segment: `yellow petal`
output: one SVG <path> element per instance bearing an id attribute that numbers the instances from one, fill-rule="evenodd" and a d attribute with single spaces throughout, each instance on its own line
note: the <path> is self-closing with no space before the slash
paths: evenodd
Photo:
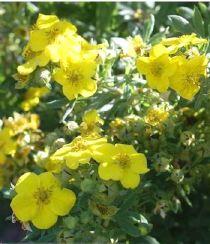
<path id="1" fill-rule="evenodd" d="M 122 187 L 134 189 L 135 188 L 139 185 L 140 181 L 140 177 L 137 173 L 133 173 L 132 171 L 127 170 L 125 171 L 124 171 L 122 179 L 120 180 L 122 185 L 124 186 Z"/>
<path id="2" fill-rule="evenodd" d="M 35 224 L 33 225 L 39 229 L 47 229 L 53 226 L 57 221 L 57 215 L 53 213 L 50 209 L 48 205 L 41 207 L 38 212 L 38 213 L 35 218 L 32 219 L 32 223 Z"/>
<path id="3" fill-rule="evenodd" d="M 60 183 L 56 177 L 50 172 L 43 172 L 45 173 L 41 173 L 39 176 L 40 184 L 45 188 L 56 188 L 60 186 Z"/>
<path id="4" fill-rule="evenodd" d="M 120 144 L 115 144 L 115 148 L 117 149 L 119 153 L 124 153 L 129 155 L 134 154 L 138 153 L 137 152 L 132 145 Z"/>
<path id="5" fill-rule="evenodd" d="M 50 206 L 51 210 L 57 215 L 63 216 L 69 213 L 69 212 L 72 208 L 74 205 L 76 200 L 76 196 L 75 196 L 74 192 L 68 189 L 65 188 L 61 190 L 60 189 L 55 191 L 52 196 Z"/>
<path id="6" fill-rule="evenodd" d="M 29 45 L 31 49 L 31 50 L 35 52 L 44 50 L 46 46 L 47 46 L 49 41 L 46 35 L 44 30 L 33 30 L 35 31 L 31 31 L 30 36 Z"/>
<path id="7" fill-rule="evenodd" d="M 104 162 L 108 163 L 112 163 L 114 162 L 114 158 L 113 158 L 118 152 L 115 147 L 115 146 L 109 143 L 104 143 L 104 144 L 94 147 L 92 147 L 92 151 L 93 153 L 92 158 L 99 163 L 103 163 Z"/>
<path id="8" fill-rule="evenodd" d="M 36 69 L 37 65 L 34 59 L 32 59 L 27 62 L 17 67 L 17 70 L 19 74 L 24 75 L 28 75 L 34 71 Z"/>
<path id="9" fill-rule="evenodd" d="M 150 60 L 148 57 L 139 57 L 137 60 L 136 65 L 139 73 L 143 74 L 147 74 L 149 70 L 149 66 Z"/>
<path id="10" fill-rule="evenodd" d="M 15 191 L 18 193 L 27 193 L 30 188 L 30 191 L 36 191 L 36 190 L 40 185 L 39 177 L 34 173 L 29 172 L 24 174 L 18 179 L 18 180 L 15 186 Z"/>
<path id="11" fill-rule="evenodd" d="M 139 174 L 140 173 L 142 174 L 147 172 L 150 170 L 147 167 L 147 160 L 144 154 L 138 153 L 139 154 L 134 154 L 130 156 L 131 162 L 131 170 L 134 172 Z"/>
<path id="12" fill-rule="evenodd" d="M 66 85 L 68 84 L 66 78 L 65 74 L 61 68 L 55 68 L 53 71 L 53 79 L 58 83 L 62 85 Z"/>
<path id="13" fill-rule="evenodd" d="M 24 221 L 28 221 L 30 220 L 37 214 L 38 210 L 37 205 L 35 200 L 31 194 L 23 193 L 25 194 L 18 194 L 13 198 L 11 203 L 10 205 L 15 215 L 19 220 Z M 26 189 L 28 190 L 26 191 L 30 191 L 30 187 Z"/>
<path id="14" fill-rule="evenodd" d="M 158 44 L 154 46 L 153 47 L 150 52 L 150 56 L 153 57 L 158 57 L 165 54 L 168 54 L 169 50 L 168 52 L 168 49 L 161 44 Z"/>
<path id="15" fill-rule="evenodd" d="M 152 75 L 148 75 L 146 76 L 148 83 L 148 84 L 151 88 L 156 89 L 160 92 L 164 92 L 167 91 L 167 90 L 169 86 L 169 80 L 167 76 L 165 76 L 157 77 Z"/>
<path id="16" fill-rule="evenodd" d="M 89 163 L 89 162 L 91 158 L 91 152 L 88 150 L 84 150 L 86 151 L 72 152 L 68 154 L 70 155 L 66 156 L 65 155 L 65 160 L 66 164 L 70 169 L 74 169 L 78 168 L 79 164 L 82 164 Z"/>
<path id="17" fill-rule="evenodd" d="M 55 15 L 49 15 L 39 14 L 36 24 L 36 27 L 39 29 L 48 28 L 55 24 L 55 23 L 59 21 L 58 17 Z"/>
<path id="18" fill-rule="evenodd" d="M 45 66 L 49 63 L 50 59 L 50 58 L 49 54 L 45 51 L 44 51 L 39 55 L 35 57 L 35 58 L 37 65 L 39 65 L 41 67 Z"/>
<path id="19" fill-rule="evenodd" d="M 70 84 L 68 85 L 63 86 L 63 94 L 70 100 L 74 99 L 78 97 L 78 92 L 79 91 L 75 90 L 74 89 Z"/>
<path id="20" fill-rule="evenodd" d="M 104 163 L 100 164 L 98 168 L 98 172 L 100 177 L 101 178 L 105 180 L 111 180 L 109 179 L 116 180 L 120 180 L 122 178 L 123 174 L 123 170 L 116 164 L 113 164 Z"/>
<path id="21" fill-rule="evenodd" d="M 46 49 L 46 51 L 49 55 L 51 61 L 54 62 L 58 62 L 60 60 L 60 56 L 59 52 L 60 46 L 56 44 L 50 44 L 52 45 L 48 45 Z"/>

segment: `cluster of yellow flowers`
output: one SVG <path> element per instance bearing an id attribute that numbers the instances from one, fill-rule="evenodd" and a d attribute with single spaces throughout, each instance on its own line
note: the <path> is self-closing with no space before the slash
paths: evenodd
<path id="1" fill-rule="evenodd" d="M 195 94 L 199 91 L 200 87 L 200 82 L 202 77 L 206 76 L 206 71 L 208 60 L 205 55 L 200 55 L 199 51 L 199 47 L 209 42 L 205 39 L 198 38 L 194 33 L 190 35 L 185 35 L 180 37 L 164 39 L 158 44 L 152 47 L 149 53 L 149 57 L 138 57 L 136 62 L 137 68 L 140 73 L 145 75 L 147 80 L 150 87 L 159 91 L 160 92 L 165 92 L 169 87 L 173 89 L 182 97 L 186 99 L 191 100 Z"/>
<path id="2" fill-rule="evenodd" d="M 35 114 L 22 114 L 14 113 L 14 116 L 3 120 L 3 126 L 0 132 L 0 189 L 3 187 L 8 185 L 12 177 L 16 177 L 16 168 L 21 167 L 21 168 L 29 162 L 29 158 L 28 157 L 30 153 L 34 148 L 34 144 L 36 141 L 40 141 L 40 132 L 38 129 L 40 121 L 39 120 L 39 116 Z"/>
<path id="3" fill-rule="evenodd" d="M 95 93 L 97 86 L 97 82 L 95 77 L 97 68 L 99 62 L 98 58 L 100 49 L 104 47 L 104 45 L 96 45 L 88 43 L 84 38 L 77 34 L 77 30 L 75 26 L 66 20 L 60 20 L 56 15 L 47 15 L 39 14 L 38 18 L 29 35 L 29 40 L 23 52 L 23 56 L 26 62 L 17 68 L 19 76 L 22 77 L 22 80 L 27 80 L 27 77 L 38 67 L 43 67 L 48 65 L 49 63 L 54 64 L 53 75 L 54 80 L 62 86 L 64 95 L 70 100 L 76 98 L 80 95 L 86 97 L 90 96 Z M 23 104 L 24 110 L 28 110 L 29 104 Z M 34 104 L 34 100 L 30 102 Z M 33 98 L 37 101 L 37 99 Z"/>
<path id="4" fill-rule="evenodd" d="M 146 123 L 152 126 L 160 126 L 166 119 L 167 121 L 168 115 L 169 117 L 169 112 L 165 109 L 163 107 L 161 108 L 155 107 L 153 108 L 149 108 L 146 115 L 144 119 Z"/>
<path id="5" fill-rule="evenodd" d="M 31 221 L 38 229 L 46 229 L 51 227 L 57 222 L 58 216 L 67 215 L 76 202 L 76 195 L 70 189 L 62 188 L 60 183 L 54 174 L 59 173 L 67 167 L 70 172 L 76 170 L 84 164 L 98 162 L 97 174 L 104 181 L 110 180 L 120 182 L 125 189 L 134 189 L 140 184 L 140 175 L 148 172 L 146 156 L 142 153 L 138 153 L 132 145 L 122 144 L 113 144 L 108 142 L 107 137 L 102 136 L 102 129 L 103 121 L 96 110 L 90 110 L 85 113 L 79 128 L 80 134 L 69 143 L 61 146 L 48 157 L 44 166 L 47 171 L 39 175 L 29 172 L 21 176 L 14 188 L 16 194 L 11 203 L 12 210 L 17 218 L 23 222 Z M 39 14 L 36 24 L 32 28 L 29 35 L 29 40 L 23 52 L 25 63 L 19 66 L 17 75 L 24 83 L 38 67 L 50 68 L 54 81 L 61 85 L 64 95 L 70 100 L 75 99 L 79 96 L 88 97 L 94 94 L 97 89 L 97 79 L 96 74 L 99 63 L 99 54 L 104 45 L 95 45 L 89 43 L 77 33 L 76 27 L 65 20 L 60 20 L 57 16 Z M 145 76 L 150 87 L 161 92 L 167 91 L 169 87 L 176 91 L 181 96 L 190 100 L 199 91 L 201 78 L 206 75 L 206 70 L 208 61 L 205 55 L 200 55 L 200 47 L 208 42 L 204 39 L 197 38 L 195 34 L 165 39 L 147 51 L 148 48 L 140 36 L 128 39 L 127 49 L 123 50 L 122 57 L 131 57 L 136 63 L 138 71 Z M 5 163 L 7 155 L 13 156 L 16 150 L 17 143 L 14 139 L 18 134 L 30 129 L 38 129 L 39 121 L 34 114 L 30 118 L 22 117 L 7 120 L 4 127 L 0 132 L 0 166 Z M 157 127 L 168 118 L 168 111 L 160 108 L 150 108 L 144 118 L 137 116 L 128 116 L 124 119 L 117 118 L 110 124 L 111 138 L 117 134 L 118 129 L 128 123 L 144 122 L 151 127 Z M 44 87 L 31 87 L 25 94 L 21 107 L 24 111 L 28 111 L 39 103 L 41 97 L 50 91 Z M 133 136 L 140 136 L 137 131 Z"/>
<path id="6" fill-rule="evenodd" d="M 102 123 L 102 120 L 99 116 L 96 110 L 92 110 L 85 113 L 83 118 L 82 129 L 82 134 L 74 139 L 71 143 L 65 145 L 59 149 L 50 157 L 51 161 L 50 163 L 55 165 L 56 163 L 59 167 L 54 167 L 54 169 L 61 169 L 61 165 L 66 165 L 70 169 L 77 169 L 80 164 L 88 164 L 92 158 L 99 163 L 98 173 L 101 179 L 106 180 L 111 180 L 120 181 L 122 185 L 126 188 L 133 188 L 137 187 L 140 181 L 140 177 L 139 174 L 143 174 L 148 171 L 147 166 L 147 161 L 145 155 L 137 152 L 132 145 L 118 144 L 113 145 L 108 143 L 106 138 L 100 136 L 99 131 L 100 127 L 97 126 L 97 122 Z"/>
<path id="7" fill-rule="evenodd" d="M 116 181 L 120 181 L 123 187 L 132 189 L 137 187 L 140 182 L 140 174 L 148 173 L 147 160 L 144 154 L 137 152 L 132 145 L 118 144 L 114 144 L 108 143 L 106 138 L 101 135 L 101 126 L 103 122 L 96 110 L 91 110 L 84 114 L 82 123 L 80 125 L 80 135 L 74 138 L 72 142 L 63 146 L 50 156 L 49 162 L 46 166 L 48 172 L 42 173 L 39 175 L 30 172 L 26 173 L 20 177 L 15 186 L 16 195 L 11 202 L 12 209 L 15 215 L 20 221 L 25 222 L 31 221 L 33 225 L 40 229 L 47 229 L 54 225 L 57 221 L 58 216 L 63 216 L 69 213 L 69 212 L 74 205 L 76 200 L 75 194 L 70 190 L 66 188 L 62 189 L 58 180 L 52 173 L 58 173 L 67 166 L 69 170 L 75 170 L 81 165 L 88 164 L 93 160 L 99 163 L 98 172 L 100 178 L 106 181 L 111 180 Z"/>

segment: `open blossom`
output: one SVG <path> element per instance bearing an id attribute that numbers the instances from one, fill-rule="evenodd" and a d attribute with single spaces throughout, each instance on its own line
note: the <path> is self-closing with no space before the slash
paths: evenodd
<path id="1" fill-rule="evenodd" d="M 208 62 L 207 58 L 203 55 L 200 56 L 195 56 L 189 59 L 186 58 L 181 56 L 182 57 L 177 58 L 178 62 L 178 68 L 177 70 L 171 78 L 170 81 L 170 87 L 176 91 L 180 96 L 186 99 L 191 100 L 199 90 L 200 88 L 200 78 L 206 75 L 206 69 Z"/>
<path id="2" fill-rule="evenodd" d="M 167 48 L 160 44 L 156 44 L 151 50 L 149 54 L 149 57 L 139 57 L 136 64 L 137 68 L 140 73 L 145 75 L 148 82 L 148 84 L 151 88 L 156 89 L 160 92 L 164 92 L 168 89 L 170 80 L 170 77 L 175 73 L 176 69 L 176 63 L 173 59 L 169 57 L 169 53 L 167 49 Z"/>
<path id="3" fill-rule="evenodd" d="M 69 22 L 61 20 L 59 20 L 57 16 L 53 15 L 47 15 L 39 14 L 35 27 L 30 33 L 30 37 L 29 42 L 28 44 L 32 51 L 36 52 L 46 50 L 44 49 L 48 48 L 50 53 L 53 58 L 58 54 L 59 48 L 63 41 L 64 41 L 69 38 L 74 34 L 75 34 L 77 30 L 75 26 Z"/>
<path id="4" fill-rule="evenodd" d="M 23 64 L 18 66 L 17 70 L 20 75 L 25 76 L 26 76 L 33 72 L 37 67 L 37 66 L 41 67 L 45 66 L 49 63 L 50 59 L 50 56 L 48 48 L 43 51 L 37 51 L 39 52 L 32 51 L 29 45 L 27 45 L 24 50 L 22 54 L 25 60 L 25 63 Z"/>
<path id="5" fill-rule="evenodd" d="M 150 110 L 149 108 L 145 117 L 145 122 L 153 126 L 157 126 L 159 125 L 167 119 L 169 115 L 169 112 L 168 111 L 163 109 L 164 108 L 150 108 Z"/>
<path id="6" fill-rule="evenodd" d="M 65 145 L 61 148 L 56 151 L 51 157 L 52 164 L 60 164 L 65 163 L 70 169 L 74 169 L 78 168 L 80 164 L 84 164 L 89 163 L 89 162 L 93 155 L 93 147 L 94 147 L 101 144 L 106 143 L 106 139 L 104 138 L 95 139 L 86 137 L 84 138 L 80 136 L 78 136 L 70 143 Z"/>
<path id="7" fill-rule="evenodd" d="M 74 192 L 66 188 L 61 188 L 60 183 L 52 173 L 46 172 L 39 175 L 30 172 L 26 173 L 20 177 L 15 187 L 15 190 L 17 194 L 12 200 L 11 207 L 15 215 L 20 221 L 24 222 L 31 221 L 33 225 L 40 229 L 47 229 L 53 226 L 57 222 L 58 216 L 62 216 L 67 215 L 75 203 L 76 199 Z"/>
<path id="8" fill-rule="evenodd" d="M 95 60 L 93 59 L 92 55 L 85 56 L 81 54 L 82 55 L 76 56 L 67 56 L 66 59 L 61 62 L 61 67 L 59 68 L 55 68 L 54 71 L 54 80 L 60 84 L 62 86 L 64 95 L 70 100 L 77 98 L 80 95 L 84 97 L 88 97 L 92 95 L 96 92 L 97 87 L 97 83 L 94 77 L 96 73 L 97 64 Z"/>
<path id="9" fill-rule="evenodd" d="M 164 38 L 161 42 L 161 44 L 169 48 L 167 49 L 170 50 L 171 53 L 175 53 L 179 48 L 192 46 L 196 46 L 200 45 L 205 44 L 209 41 L 206 40 L 208 39 L 198 38 L 195 33 L 193 33 L 189 35 L 183 35 L 179 37 Z"/>
<path id="10" fill-rule="evenodd" d="M 148 172 L 147 164 L 147 160 L 144 154 L 137 152 L 132 145 L 118 144 L 113 145 L 109 143 L 105 143 L 107 144 L 102 144 L 94 148 L 93 158 L 100 164 L 98 170 L 99 176 L 105 180 L 109 180 L 120 181 L 124 188 L 135 188 L 139 185 L 140 181 L 140 174 L 144 174 L 144 173 Z"/>

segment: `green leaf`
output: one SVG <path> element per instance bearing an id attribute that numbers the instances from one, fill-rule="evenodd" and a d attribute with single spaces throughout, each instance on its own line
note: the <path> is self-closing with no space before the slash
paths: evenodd
<path id="1" fill-rule="evenodd" d="M 132 220 L 128 218 L 125 218 L 125 216 L 119 219 L 118 220 L 118 224 L 121 229 L 126 233 L 131 236 L 135 237 L 139 237 L 140 236 L 140 232 L 139 228 L 135 226 Z"/>
<path id="2" fill-rule="evenodd" d="M 133 244 L 135 243 L 142 244 L 160 244 L 156 239 L 150 236 L 143 236 L 139 237 L 130 243 L 134 243 Z"/>
<path id="3" fill-rule="evenodd" d="M 180 7 L 180 9 L 179 7 L 177 11 L 178 13 L 178 14 L 187 19 L 191 19 L 192 18 L 194 13 L 192 9 L 187 7 Z"/>
<path id="4" fill-rule="evenodd" d="M 165 39 L 166 34 L 165 36 L 165 32 L 159 32 L 161 33 L 157 33 L 155 34 L 151 37 L 149 42 L 153 45 L 158 44 L 164 37 Z"/>
<path id="5" fill-rule="evenodd" d="M 191 24 L 190 24 L 188 20 L 180 16 L 176 15 L 170 15 L 168 16 L 170 23 L 171 27 L 173 27 L 176 31 L 181 33 L 184 34 L 189 34 L 193 32 L 193 28 Z"/>
<path id="6" fill-rule="evenodd" d="M 194 12 L 192 20 L 197 34 L 203 37 L 205 36 L 204 24 L 203 19 L 199 10 L 195 5 L 194 10 Z"/>
<path id="7" fill-rule="evenodd" d="M 146 43 L 149 39 L 154 29 L 155 21 L 154 15 L 151 14 L 149 20 L 148 19 L 145 23 L 145 27 L 143 33 L 143 38 Z"/>
<path id="8" fill-rule="evenodd" d="M 146 233 L 150 232 L 152 225 L 148 223 L 147 219 L 142 215 L 138 213 L 131 211 L 119 211 L 115 216 L 115 218 L 120 228 L 129 235 L 135 237 L 141 236 L 143 232 L 147 232 Z"/>

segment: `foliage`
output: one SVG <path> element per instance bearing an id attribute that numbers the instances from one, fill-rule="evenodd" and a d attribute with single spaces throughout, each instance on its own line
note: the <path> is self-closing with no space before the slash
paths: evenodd
<path id="1" fill-rule="evenodd" d="M 0 5 L 0 62 L 0 123 L 0 170 L 1 203 L 11 205 L 12 210 L 7 213 L 7 222 L 0 220 L 1 227 L 10 221 L 20 223 L 24 232 L 23 241 L 57 242 L 144 243 L 209 243 L 209 191 L 210 129 L 209 92 L 210 88 L 208 63 L 209 55 L 210 22 L 209 17 L 210 5 L 201 3 L 87 3 L 16 3 Z"/>

